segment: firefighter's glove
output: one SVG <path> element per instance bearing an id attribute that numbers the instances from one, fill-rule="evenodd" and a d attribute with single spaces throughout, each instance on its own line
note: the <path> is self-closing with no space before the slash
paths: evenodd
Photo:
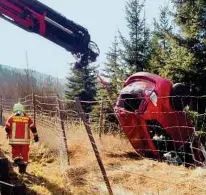
<path id="1" fill-rule="evenodd" d="M 39 141 L 39 139 L 38 135 L 34 135 L 34 141 L 37 142 Z"/>

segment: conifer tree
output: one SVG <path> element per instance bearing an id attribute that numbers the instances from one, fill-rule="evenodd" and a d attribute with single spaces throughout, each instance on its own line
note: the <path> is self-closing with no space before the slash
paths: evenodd
<path id="1" fill-rule="evenodd" d="M 104 79 L 107 84 L 107 89 L 99 82 L 97 86 L 97 95 L 96 100 L 100 101 L 99 102 L 103 101 L 104 125 L 104 132 L 117 130 L 118 121 L 114 113 L 113 105 L 116 101 L 120 90 L 122 88 L 123 82 L 126 78 L 123 78 L 124 74 L 124 67 L 120 64 L 120 60 L 119 45 L 117 37 L 115 37 L 113 42 L 106 55 L 106 60 L 104 68 L 101 75 L 102 79 Z M 98 105 L 94 107 L 93 114 L 97 123 L 99 122 L 100 112 L 100 104 L 98 104 Z"/>
<path id="2" fill-rule="evenodd" d="M 172 30 L 173 30 L 171 22 L 172 21 L 171 17 L 172 18 L 168 5 L 163 5 L 165 6 L 161 6 L 160 9 L 159 20 L 154 19 L 154 30 L 152 34 L 152 47 L 150 63 L 150 72 L 157 74 L 160 74 L 160 70 L 166 65 L 166 59 L 170 54 L 170 42 L 168 39 L 167 33 L 168 34 L 172 34 Z"/>
<path id="3" fill-rule="evenodd" d="M 115 35 L 114 41 L 109 49 L 108 53 L 106 54 L 106 58 L 105 67 L 103 70 L 103 74 L 102 74 L 111 84 L 112 92 L 114 96 L 114 98 L 117 98 L 118 93 L 121 89 L 124 81 L 126 79 L 124 73 L 124 68 L 125 68 L 120 62 L 120 57 L 119 44 L 116 36 Z"/>
<path id="4" fill-rule="evenodd" d="M 175 8 L 174 16 L 175 22 L 178 28 L 176 30 L 177 34 L 171 33 L 173 34 L 168 33 L 167 38 L 170 44 L 169 55 L 164 58 L 165 65 L 160 71 L 161 75 L 171 79 L 174 82 L 180 82 L 184 83 L 190 87 L 192 94 L 197 96 L 201 96 L 206 94 L 205 78 L 206 78 L 206 18 L 206 1 L 202 0 L 172 0 L 173 4 Z M 198 102 L 199 107 L 195 108 L 203 113 L 205 110 L 206 104 L 204 100 Z"/>
<path id="5" fill-rule="evenodd" d="M 139 0 L 128 0 L 126 3 L 125 9 L 126 19 L 128 30 L 128 37 L 123 35 L 120 31 L 120 40 L 122 47 L 121 52 L 122 62 L 126 67 L 125 72 L 126 76 L 128 76 L 134 73 L 147 70 L 148 66 L 148 62 L 150 54 L 150 32 L 146 24 L 146 20 L 143 12 L 144 6 L 144 2 L 141 3 Z"/>
<path id="6" fill-rule="evenodd" d="M 96 92 L 96 85 L 97 81 L 96 72 L 97 67 L 89 65 L 76 69 L 78 68 L 72 68 L 67 79 L 68 82 L 66 86 L 67 88 L 66 93 L 65 91 L 66 97 L 66 98 L 70 100 L 74 100 L 75 97 L 79 97 L 81 101 L 93 101 L 95 100 Z M 87 104 L 85 104 L 84 109 L 85 107 L 85 112 L 90 112 L 91 110 L 91 105 Z"/>

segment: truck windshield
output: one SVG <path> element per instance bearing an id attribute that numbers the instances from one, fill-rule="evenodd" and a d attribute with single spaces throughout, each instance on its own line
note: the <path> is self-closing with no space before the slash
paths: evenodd
<path id="1" fill-rule="evenodd" d="M 153 91 L 155 86 L 154 84 L 150 82 L 144 81 L 140 80 L 142 81 L 136 81 L 128 85 L 122 89 L 120 93 L 121 93 L 119 101 L 117 102 L 117 106 L 121 107 L 128 111 L 133 112 L 137 111 L 139 108 L 142 102 L 143 101 L 145 100 L 144 96 L 144 92 L 146 91 L 151 92 Z"/>
<path id="2" fill-rule="evenodd" d="M 136 81 L 135 81 L 131 83 L 122 89 L 121 94 L 127 94 L 125 93 L 134 94 L 139 93 L 139 90 L 146 91 L 144 90 L 153 91 L 155 87 L 155 84 L 148 81 L 141 81 L 143 80 L 139 81 L 138 80 Z"/>

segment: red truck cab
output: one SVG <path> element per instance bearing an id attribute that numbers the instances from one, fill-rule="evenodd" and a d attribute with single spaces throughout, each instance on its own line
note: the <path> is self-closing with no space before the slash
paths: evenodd
<path id="1" fill-rule="evenodd" d="M 169 160 L 168 155 L 173 159 L 179 159 L 180 164 L 191 165 L 202 165 L 205 159 L 203 154 L 200 148 L 201 146 L 197 139 L 194 139 L 195 133 L 195 128 L 192 124 L 183 108 L 185 107 L 184 102 L 180 96 L 183 94 L 188 93 L 182 84 L 173 85 L 171 81 L 154 74 L 143 72 L 139 72 L 129 77 L 125 82 L 114 109 L 117 117 L 122 128 L 133 147 L 138 153 L 145 157 L 162 160 Z"/>

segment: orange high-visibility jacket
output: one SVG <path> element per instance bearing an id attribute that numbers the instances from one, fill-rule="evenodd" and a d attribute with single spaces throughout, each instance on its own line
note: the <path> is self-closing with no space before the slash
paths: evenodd
<path id="1" fill-rule="evenodd" d="M 35 128 L 35 124 L 33 122 L 31 118 L 26 115 L 22 116 L 13 116 L 8 119 L 6 123 L 6 129 L 8 130 L 7 135 L 8 133 L 9 144 L 30 144 L 30 129 Z"/>

